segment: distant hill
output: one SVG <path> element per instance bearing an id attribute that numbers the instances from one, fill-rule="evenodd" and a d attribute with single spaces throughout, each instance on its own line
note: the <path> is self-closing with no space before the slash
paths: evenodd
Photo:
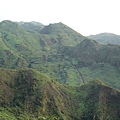
<path id="1" fill-rule="evenodd" d="M 87 37 L 95 40 L 99 42 L 99 43 L 106 44 L 115 44 L 120 45 L 120 35 L 118 35 L 111 33 L 100 33 L 102 34 L 92 35 L 91 35 Z"/>

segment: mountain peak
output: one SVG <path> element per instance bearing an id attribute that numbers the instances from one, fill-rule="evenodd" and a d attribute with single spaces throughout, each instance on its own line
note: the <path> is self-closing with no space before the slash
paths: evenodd
<path id="1" fill-rule="evenodd" d="M 90 52 L 90 51 L 93 52 L 93 51 L 96 51 L 98 47 L 100 44 L 94 40 L 91 40 L 91 39 L 85 39 L 79 44 L 75 48 L 75 53 L 79 53 L 77 51 L 89 51 Z M 78 50 L 76 51 L 76 50 Z"/>
<path id="2" fill-rule="evenodd" d="M 0 23 L 0 27 L 4 28 L 5 27 L 12 27 L 10 26 L 15 27 L 18 25 L 16 23 L 9 20 L 5 20 Z"/>
<path id="3" fill-rule="evenodd" d="M 94 40 L 90 39 L 85 39 L 80 43 L 83 44 L 94 45 L 98 45 L 99 43 Z"/>
<path id="4" fill-rule="evenodd" d="M 80 37 L 80 34 L 75 31 L 71 28 L 61 22 L 58 23 L 50 24 L 49 25 L 44 27 L 41 31 L 42 34 L 58 34 L 56 35 L 61 34 L 62 34 L 66 33 L 70 35 L 71 34 L 78 34 Z M 82 36 L 82 35 L 81 34 L 81 36 Z"/>
<path id="5" fill-rule="evenodd" d="M 50 34 L 63 33 L 63 31 L 66 27 L 66 25 L 64 25 L 64 24 L 60 22 L 61 23 L 58 23 L 50 24 L 44 27 L 41 31 L 42 34 Z"/>
<path id="6" fill-rule="evenodd" d="M 1 22 L 0 23 L 0 30 L 3 31 L 9 32 L 13 34 L 19 34 L 25 30 L 20 26 L 20 25 L 15 22 L 13 22 L 9 20 L 5 20 Z"/>

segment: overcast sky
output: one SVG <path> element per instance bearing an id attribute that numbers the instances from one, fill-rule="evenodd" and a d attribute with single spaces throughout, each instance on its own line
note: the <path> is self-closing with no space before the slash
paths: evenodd
<path id="1" fill-rule="evenodd" d="M 0 21 L 4 20 L 21 21 L 29 22 L 30 21 L 37 21 L 42 23 L 46 25 L 50 23 L 54 23 L 61 22 L 67 25 L 77 31 L 83 35 L 98 34 L 96 33 L 108 32 L 118 34 L 120 35 L 120 29 L 119 31 L 120 25 L 120 0 L 0 0 Z"/>

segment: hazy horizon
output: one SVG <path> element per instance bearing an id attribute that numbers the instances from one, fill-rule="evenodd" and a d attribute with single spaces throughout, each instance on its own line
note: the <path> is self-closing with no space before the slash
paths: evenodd
<path id="1" fill-rule="evenodd" d="M 47 25 L 51 23 L 56 23 L 61 22 L 65 24 L 81 34 L 85 36 L 97 34 L 105 32 L 109 33 L 113 33 L 119 35 L 120 35 L 119 26 L 120 28 L 120 18 L 119 13 L 120 9 L 119 5 L 120 1 L 118 0 L 96 0 L 90 0 L 92 1 L 86 0 L 70 0 L 72 1 L 65 0 L 67 1 L 59 0 L 50 0 L 52 1 L 46 0 L 30 0 L 32 1 L 24 0 L 10 0 L 12 1 L 5 0 L 1 0 L 0 15 L 0 21 L 6 20 L 17 21 L 22 21 L 27 22 L 34 21 L 39 22 L 45 25 Z"/>

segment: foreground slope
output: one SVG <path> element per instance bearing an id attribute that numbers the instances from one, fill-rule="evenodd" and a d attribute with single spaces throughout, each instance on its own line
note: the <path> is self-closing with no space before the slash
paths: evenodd
<path id="1" fill-rule="evenodd" d="M 67 119 L 71 119 L 72 120 L 73 115 L 71 115 L 74 111 L 75 110 L 70 108 L 74 105 L 73 104 L 70 98 L 70 95 L 63 86 L 59 84 L 55 81 L 51 79 L 47 76 L 34 70 L 30 69 L 22 70 L 17 70 L 19 71 L 14 70 L 0 69 L 0 86 L 1 90 L 0 95 L 0 108 L 1 106 L 0 114 L 2 118 L 2 114 L 3 112 L 3 117 L 5 117 L 4 114 L 10 113 L 18 119 L 23 119 L 25 116 L 27 120 L 27 116 L 31 118 L 32 120 L 33 116 L 36 118 L 38 118 L 40 116 L 55 115 L 55 116 Z"/>
<path id="2" fill-rule="evenodd" d="M 113 120 L 119 120 L 120 116 L 120 110 L 119 112 L 120 107 L 119 102 L 120 96 L 119 91 L 116 91 L 116 90 L 105 85 L 105 84 L 100 81 L 94 81 L 82 86 L 78 89 L 79 108 L 78 111 L 80 109 L 82 113 L 81 120 L 106 120 L 104 119 Z"/>
<path id="3" fill-rule="evenodd" d="M 36 119 L 41 116 L 49 116 L 53 115 L 57 117 L 61 120 L 92 120 L 94 119 L 99 120 L 103 120 L 107 119 L 112 120 L 119 120 L 120 114 L 120 92 L 114 89 L 107 86 L 103 83 L 100 81 L 94 81 L 84 85 L 83 86 L 75 87 L 70 86 L 62 85 L 51 79 L 47 76 L 41 73 L 31 69 L 21 70 L 15 71 L 17 70 L 0 69 L 0 85 L 1 89 L 0 94 L 0 117 L 4 119 L 15 119 L 21 119 L 19 120 L 26 119 Z"/>

